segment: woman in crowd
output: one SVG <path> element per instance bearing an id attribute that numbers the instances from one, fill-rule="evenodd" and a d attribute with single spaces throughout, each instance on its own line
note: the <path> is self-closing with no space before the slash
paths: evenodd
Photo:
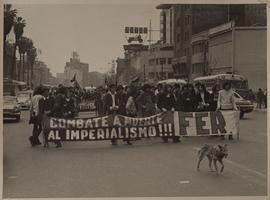
<path id="1" fill-rule="evenodd" d="M 188 112 L 192 112 L 196 111 L 197 106 L 198 104 L 194 88 L 192 84 L 187 84 L 182 87 L 181 101 L 181 111 Z"/>
<path id="2" fill-rule="evenodd" d="M 223 85 L 223 88 L 219 93 L 217 104 L 217 110 L 222 110 L 226 111 L 231 110 L 238 110 L 235 102 L 234 93 L 229 82 L 225 82 Z M 231 140 L 233 139 L 232 135 L 229 135 L 229 140 Z M 223 134 L 222 139 L 225 139 L 224 135 Z"/>
<path id="3" fill-rule="evenodd" d="M 206 90 L 205 85 L 201 84 L 197 87 L 197 91 L 198 89 L 196 96 L 198 104 L 197 109 L 197 111 L 214 111 L 213 104 L 213 96 Z"/>
<path id="4" fill-rule="evenodd" d="M 160 110 L 164 112 L 167 111 L 173 111 L 175 110 L 176 100 L 173 93 L 171 85 L 165 85 L 163 93 L 160 96 L 158 100 L 157 106 Z M 179 137 L 176 137 L 176 136 L 172 138 L 174 143 L 179 142 L 181 142 L 180 141 Z M 168 138 L 170 138 L 165 136 L 163 137 L 162 138 L 165 143 L 169 142 L 168 141 Z"/>

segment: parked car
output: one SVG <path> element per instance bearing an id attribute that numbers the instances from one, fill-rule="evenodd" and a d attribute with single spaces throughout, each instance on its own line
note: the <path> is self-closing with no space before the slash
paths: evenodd
<path id="1" fill-rule="evenodd" d="M 33 91 L 32 90 L 28 90 L 26 91 L 19 91 L 17 95 L 18 103 L 19 103 L 22 110 L 29 110 L 32 96 L 33 95 Z"/>
<path id="2" fill-rule="evenodd" d="M 21 114 L 21 109 L 17 99 L 16 96 L 4 96 L 3 99 L 4 99 L 3 112 L 3 119 L 14 119 L 18 122 L 19 122 Z"/>
<path id="3" fill-rule="evenodd" d="M 248 100 L 245 100 L 241 95 L 236 92 L 234 92 L 235 101 L 238 109 L 240 112 L 240 119 L 243 119 L 245 113 L 248 113 L 253 111 L 254 110 L 254 106 L 252 102 Z"/>

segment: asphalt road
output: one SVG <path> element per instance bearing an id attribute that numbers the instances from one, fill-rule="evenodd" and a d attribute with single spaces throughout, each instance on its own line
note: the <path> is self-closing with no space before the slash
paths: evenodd
<path id="1" fill-rule="evenodd" d="M 240 121 L 240 141 L 222 141 L 218 138 L 184 138 L 182 143 L 176 144 L 172 143 L 164 144 L 159 138 L 151 139 L 145 139 L 136 142 L 131 146 L 121 143 L 116 147 L 111 146 L 109 141 L 85 142 L 65 142 L 62 149 L 56 149 L 53 144 L 48 150 L 41 146 L 32 148 L 27 140 L 31 133 L 31 128 L 28 124 L 28 111 L 22 113 L 22 119 L 19 123 L 9 122 L 4 122 L 4 186 L 3 190 L 4 198 L 73 197 L 149 197 L 182 196 L 245 196 L 254 195 L 259 196 L 266 195 L 267 189 L 267 148 L 266 111 L 255 111 L 246 116 L 246 119 Z M 208 171 L 208 160 L 203 160 L 200 173 L 196 171 L 197 151 L 204 143 L 218 144 L 225 143 L 229 144 L 229 156 L 225 163 L 225 170 L 223 174 L 218 176 L 214 173 Z"/>

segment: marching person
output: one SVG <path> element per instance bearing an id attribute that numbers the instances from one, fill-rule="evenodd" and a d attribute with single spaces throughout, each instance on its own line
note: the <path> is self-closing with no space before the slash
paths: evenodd
<path id="1" fill-rule="evenodd" d="M 66 88 L 62 86 L 58 88 L 57 93 L 55 99 L 54 106 L 52 112 L 52 117 L 60 118 L 64 118 L 65 117 L 64 114 L 64 110 L 65 98 Z M 62 145 L 60 141 L 56 141 L 55 144 L 56 144 L 56 148 L 58 148 L 62 147 Z"/>
<path id="2" fill-rule="evenodd" d="M 71 93 L 67 88 L 66 92 L 63 108 L 64 113 L 64 117 L 69 118 L 74 118 L 75 112 L 75 103 L 72 97 L 71 98 Z"/>
<path id="3" fill-rule="evenodd" d="M 201 84 L 200 84 L 197 89 L 197 93 L 196 96 L 198 104 L 197 109 L 197 111 L 201 112 L 202 111 L 214 111 L 213 104 L 213 96 L 206 90 L 205 85 Z"/>
<path id="4" fill-rule="evenodd" d="M 158 106 L 158 108 L 164 112 L 167 111 L 174 111 L 175 109 L 176 100 L 173 93 L 171 85 L 165 85 L 164 90 L 164 92 L 160 95 L 157 106 Z M 173 142 L 175 143 L 180 142 L 180 141 L 179 137 L 175 137 L 177 136 L 173 137 Z M 163 137 L 162 138 L 165 143 L 169 142 L 168 141 L 168 138 L 170 138 L 165 136 Z"/>
<path id="5" fill-rule="evenodd" d="M 104 99 L 104 105 L 105 115 L 116 114 L 118 114 L 119 108 L 119 97 L 117 93 L 116 92 L 116 85 L 113 84 L 109 86 L 109 90 L 105 96 Z M 115 146 L 116 144 L 117 146 L 117 139 L 111 139 L 111 144 Z"/>
<path id="6" fill-rule="evenodd" d="M 41 122 L 42 118 L 41 105 L 40 101 L 45 99 L 44 98 L 42 95 L 43 91 L 43 88 L 40 86 L 36 88 L 33 94 L 34 95 L 32 98 L 30 105 L 30 117 L 29 124 L 33 124 L 33 127 L 32 136 L 29 137 L 29 140 L 32 146 L 41 145 L 41 143 L 39 139 L 39 136 L 42 131 L 42 126 Z"/>
<path id="7" fill-rule="evenodd" d="M 192 112 L 196 111 L 197 105 L 198 104 L 194 88 L 192 84 L 187 84 L 183 86 L 183 91 L 181 96 L 182 102 L 182 111 L 187 112 Z"/>
<path id="8" fill-rule="evenodd" d="M 129 88 L 127 92 L 128 100 L 127 98 L 126 108 L 125 106 L 126 110 L 126 115 L 129 117 L 136 117 L 137 113 L 136 105 L 135 100 L 136 93 L 135 89 L 133 89 Z M 123 141 L 126 141 L 128 145 L 132 145 L 132 142 L 131 144 L 130 139 L 126 139 Z"/>
<path id="9" fill-rule="evenodd" d="M 40 101 L 40 109 L 43 114 L 43 115 L 42 119 L 46 119 L 47 117 L 51 117 L 52 115 L 52 111 L 54 104 L 54 99 L 52 95 L 52 91 L 51 91 L 48 89 L 44 89 L 43 95 L 44 97 L 44 101 Z M 44 148 L 49 147 L 47 139 L 47 135 L 43 130 L 44 142 Z M 44 126 L 42 123 L 42 130 Z"/>
<path id="10" fill-rule="evenodd" d="M 151 87 L 149 84 L 145 84 L 142 89 L 141 93 L 139 95 L 136 99 L 136 100 L 138 107 L 138 111 L 139 117 L 148 117 L 156 114 L 155 101 L 155 96 L 153 92 L 151 91 Z"/>
<path id="11" fill-rule="evenodd" d="M 118 85 L 116 91 L 118 98 L 119 108 L 117 114 L 124 115 L 126 115 L 126 109 L 127 97 L 128 99 L 126 92 L 125 94 L 124 87 L 122 85 Z"/>
<path id="12" fill-rule="evenodd" d="M 217 104 L 217 110 L 222 110 L 226 111 L 231 110 L 238 110 L 238 109 L 235 102 L 234 93 L 231 86 L 230 82 L 225 82 L 223 85 L 223 89 L 219 91 L 219 94 Z M 233 140 L 233 139 L 232 135 L 229 135 L 229 140 Z M 222 139 L 225 139 L 224 135 L 223 134 Z"/>

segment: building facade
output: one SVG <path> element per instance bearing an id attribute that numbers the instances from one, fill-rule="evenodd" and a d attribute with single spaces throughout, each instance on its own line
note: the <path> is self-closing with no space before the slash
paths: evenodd
<path id="1" fill-rule="evenodd" d="M 150 45 L 149 49 L 146 50 L 144 49 L 140 51 L 126 52 L 124 58 L 119 58 L 116 60 L 117 64 L 117 82 L 120 84 L 129 84 L 132 79 L 139 78 L 140 83 L 155 83 L 159 81 L 164 79 L 173 78 L 173 70 L 172 65 L 173 53 L 173 49 L 172 45 L 168 44 L 162 44 L 161 42 L 157 42 L 157 43 Z"/>
<path id="2" fill-rule="evenodd" d="M 248 78 L 250 88 L 255 89 L 262 88 L 266 88 L 267 84 L 267 35 L 266 37 L 267 31 L 265 26 L 247 27 L 230 27 L 229 23 L 227 26 L 220 26 L 214 29 L 209 29 L 208 42 L 208 73 L 215 74 L 228 72 L 232 72 L 238 74 L 243 75 Z"/>
<path id="3" fill-rule="evenodd" d="M 87 86 L 88 84 L 88 78 L 89 68 L 89 64 L 80 62 L 79 56 L 77 52 L 72 52 L 72 57 L 70 58 L 70 62 L 66 62 L 64 73 L 59 73 L 57 74 L 57 78 L 61 81 L 63 85 L 67 86 L 71 86 L 71 84 L 70 79 L 71 81 L 76 74 L 76 79 L 80 86 L 83 87 Z"/>
<path id="4" fill-rule="evenodd" d="M 161 4 L 156 7 L 157 9 L 161 9 L 161 16 L 167 16 L 170 12 L 170 22 L 166 22 L 166 27 L 169 23 L 174 25 L 171 27 L 173 39 L 174 51 L 173 67 L 176 78 L 181 78 L 192 79 L 191 75 L 194 70 L 200 73 L 201 63 L 194 60 L 201 60 L 197 57 L 203 57 L 205 60 L 205 55 L 195 55 L 198 54 L 198 48 L 204 48 L 205 45 L 197 43 L 203 43 L 203 40 L 197 41 L 192 41 L 196 38 L 192 36 L 227 22 L 234 21 L 237 26 L 266 26 L 266 4 L 235 4 L 231 5 L 211 4 Z M 168 35 L 167 29 L 161 28 L 161 40 L 166 43 L 167 39 L 164 41 L 164 35 Z M 161 24 L 165 21 L 162 17 Z M 194 55 L 194 51 L 196 51 Z"/>

